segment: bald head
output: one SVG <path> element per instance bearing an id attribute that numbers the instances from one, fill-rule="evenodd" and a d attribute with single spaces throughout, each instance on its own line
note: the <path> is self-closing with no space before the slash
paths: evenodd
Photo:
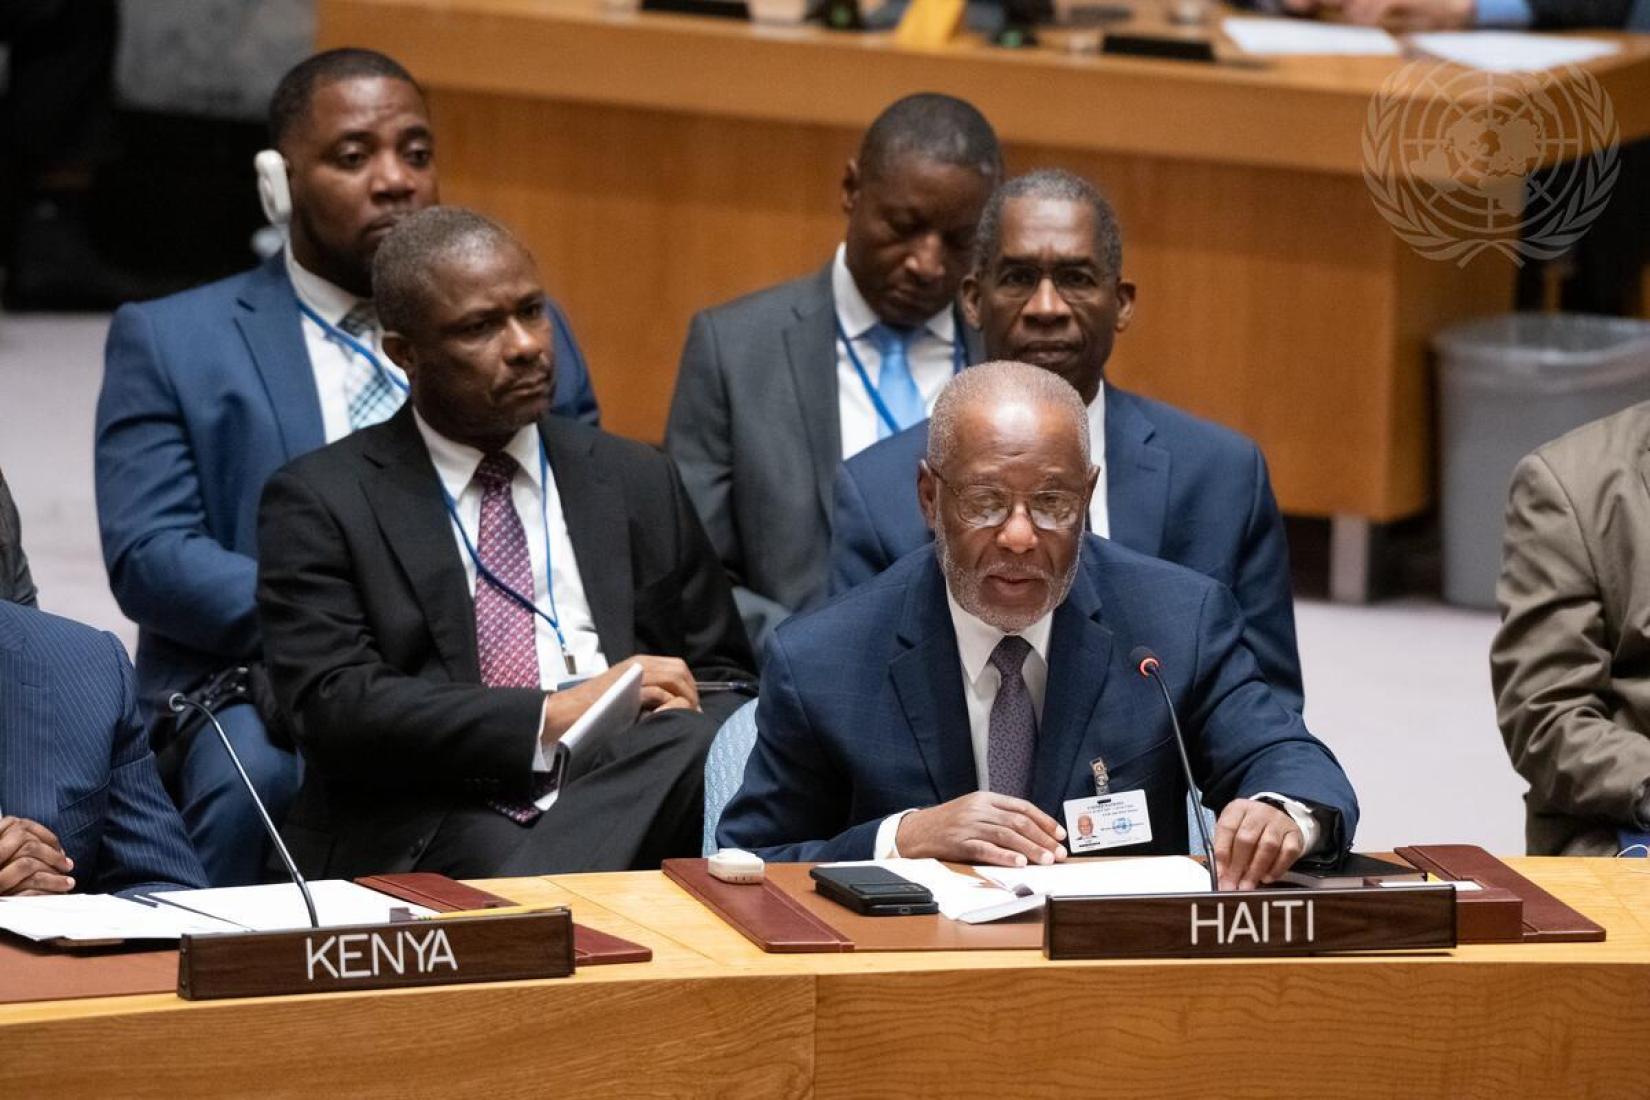
<path id="1" fill-rule="evenodd" d="M 950 467 L 962 433 L 959 428 L 968 419 L 1049 415 L 1055 431 L 1069 432 L 1072 444 L 1084 465 L 1090 448 L 1087 410 L 1077 392 L 1060 376 L 1028 364 L 1011 361 L 998 361 L 982 364 L 959 373 L 946 386 L 937 401 L 930 420 L 927 460 L 931 467 L 942 470 Z"/>

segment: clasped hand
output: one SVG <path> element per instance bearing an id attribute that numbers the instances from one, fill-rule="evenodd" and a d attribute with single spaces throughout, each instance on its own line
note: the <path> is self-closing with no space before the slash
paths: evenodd
<path id="1" fill-rule="evenodd" d="M 29 819 L 7 816 L 0 818 L 0 896 L 19 896 L 69 893 L 76 882 L 69 874 L 74 865 L 51 830 Z"/>

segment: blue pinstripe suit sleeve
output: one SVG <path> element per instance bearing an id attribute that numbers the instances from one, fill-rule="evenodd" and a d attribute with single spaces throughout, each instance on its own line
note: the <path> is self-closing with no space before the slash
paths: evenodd
<path id="1" fill-rule="evenodd" d="M 118 698 L 110 745 L 108 806 L 96 881 L 85 888 L 103 892 L 137 892 L 176 885 L 205 888 L 207 879 L 184 831 L 183 822 L 161 784 L 145 729 L 138 715 L 134 674 L 120 641 L 106 632 L 100 638 L 110 686 L 118 685 Z"/>

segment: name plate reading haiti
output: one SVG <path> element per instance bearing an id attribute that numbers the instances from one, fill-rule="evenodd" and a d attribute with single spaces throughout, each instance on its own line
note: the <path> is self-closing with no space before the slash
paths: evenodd
<path id="1" fill-rule="evenodd" d="M 1299 889 L 1191 894 L 1049 898 L 1046 909 L 1044 951 L 1050 959 L 1267 956 L 1349 951 L 1448 948 L 1457 944 L 1455 891 L 1448 885 L 1397 888 Z"/>
<path id="2" fill-rule="evenodd" d="M 563 977 L 572 973 L 574 964 L 572 922 L 567 908 L 505 916 L 413 921 L 279 932 L 185 936 L 180 940 L 178 996 L 195 1000 Z"/>

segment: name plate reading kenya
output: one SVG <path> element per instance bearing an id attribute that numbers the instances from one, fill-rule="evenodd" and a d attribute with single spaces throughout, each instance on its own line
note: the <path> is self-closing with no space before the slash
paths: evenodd
<path id="1" fill-rule="evenodd" d="M 180 944 L 178 995 L 193 1000 L 564 977 L 573 972 L 572 920 L 566 908 L 505 916 L 403 921 L 380 924 L 262 933 L 183 936 Z"/>
<path id="2" fill-rule="evenodd" d="M 1268 956 L 1350 951 L 1448 948 L 1457 945 L 1455 889 L 1447 885 L 1429 886 L 1299 889 L 1190 894 L 1048 898 L 1046 913 L 1044 951 L 1050 959 Z"/>

